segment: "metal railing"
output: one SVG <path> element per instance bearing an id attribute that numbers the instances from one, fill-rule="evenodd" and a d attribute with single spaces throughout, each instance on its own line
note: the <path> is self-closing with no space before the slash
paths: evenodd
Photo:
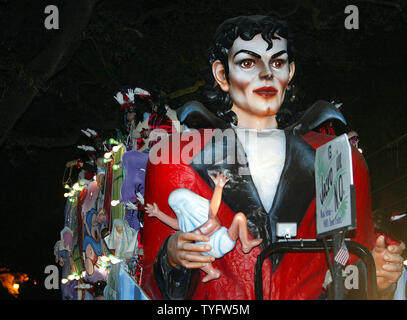
<path id="1" fill-rule="evenodd" d="M 312 252 L 325 251 L 325 247 L 322 240 L 313 239 L 301 240 L 293 240 L 277 242 L 264 249 L 258 256 L 255 268 L 255 296 L 256 300 L 263 300 L 263 281 L 262 268 L 264 260 L 272 254 L 284 252 Z M 367 288 L 367 294 L 365 295 L 368 299 L 373 300 L 377 299 L 377 286 L 375 262 L 371 254 L 368 249 L 356 242 L 345 240 L 346 245 L 350 252 L 361 258 L 367 268 L 367 275 L 361 279 L 367 279 L 367 287 L 365 283 L 359 287 L 363 288 Z M 326 243 L 329 249 L 332 249 L 333 245 L 333 240 L 327 240 Z"/>

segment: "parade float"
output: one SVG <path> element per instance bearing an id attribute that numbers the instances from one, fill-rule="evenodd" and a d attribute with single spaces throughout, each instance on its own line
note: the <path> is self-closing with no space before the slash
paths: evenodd
<path id="1" fill-rule="evenodd" d="M 154 101 L 148 91 L 140 88 L 133 89 L 126 87 L 116 94 L 114 98 L 120 105 L 120 110 L 124 110 L 124 131 L 116 130 L 116 136 L 102 138 L 95 130 L 88 128 L 81 130 L 88 143 L 76 146 L 82 153 L 79 159 L 67 161 L 62 184 L 65 190 L 66 204 L 64 212 L 64 226 L 54 248 L 55 261 L 62 267 L 61 293 L 64 300 L 82 300 L 105 299 L 117 300 L 130 299 L 142 300 L 149 298 L 140 286 L 143 269 L 143 243 L 144 197 L 145 174 L 149 149 L 161 139 L 159 135 L 153 139 L 149 135 L 153 129 L 169 134 L 176 130 L 170 118 L 174 116 L 173 110 L 158 101 Z"/>
<path id="2" fill-rule="evenodd" d="M 336 137 L 334 132 L 324 132 L 317 129 L 334 120 L 347 124 L 336 105 L 323 100 L 316 101 L 298 118 L 285 123 L 280 118 L 283 101 L 296 98 L 291 83 L 295 70 L 295 63 L 286 23 L 268 16 L 240 16 L 225 21 L 217 30 L 208 52 L 215 84 L 208 84 L 209 107 L 192 100 L 174 112 L 162 99 L 154 100 L 149 91 L 141 88 L 124 88 L 114 96 L 124 113 L 125 134 L 102 138 L 92 128 L 81 131 L 95 142 L 78 146 L 89 158 L 68 162 L 63 184 L 66 188 L 65 224 L 55 248 L 56 261 L 63 267 L 62 294 L 64 299 L 112 299 L 129 300 L 156 299 L 239 300 L 264 299 L 363 299 L 392 298 L 402 272 L 401 253 L 405 247 L 399 243 L 391 245 L 375 232 L 372 217 L 368 168 L 360 151 L 350 145 L 347 134 Z M 357 285 L 346 285 L 350 270 L 357 273 Z M 77 181 L 71 177 L 74 166 L 79 170 Z"/>

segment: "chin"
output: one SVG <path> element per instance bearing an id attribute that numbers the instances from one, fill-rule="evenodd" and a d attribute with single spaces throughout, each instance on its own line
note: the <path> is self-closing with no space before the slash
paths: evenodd
<path id="1" fill-rule="evenodd" d="M 255 108 L 253 113 L 257 115 L 258 116 L 275 116 L 278 112 L 280 107 L 267 105 L 260 108 L 259 107 Z"/>

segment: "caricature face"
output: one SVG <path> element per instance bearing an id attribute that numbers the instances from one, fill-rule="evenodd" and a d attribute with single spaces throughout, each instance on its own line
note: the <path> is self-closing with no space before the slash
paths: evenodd
<path id="1" fill-rule="evenodd" d="M 101 238 L 99 225 L 98 218 L 96 214 L 95 213 L 92 217 L 91 233 L 91 237 L 96 241 L 99 242 Z"/>
<path id="2" fill-rule="evenodd" d="M 133 112 L 130 112 L 126 113 L 126 119 L 129 121 L 133 121 L 135 117 L 135 113 Z"/>
<path id="3" fill-rule="evenodd" d="M 356 134 L 354 135 L 352 135 L 349 139 L 350 144 L 356 148 L 358 148 L 359 138 L 360 137 Z"/>
<path id="4" fill-rule="evenodd" d="M 121 225 L 117 226 L 116 225 L 116 230 L 118 234 L 122 234 L 123 232 L 123 226 Z"/>
<path id="5" fill-rule="evenodd" d="M 286 88 L 293 76 L 295 67 L 293 62 L 289 65 L 287 50 L 287 40 L 283 38 L 272 40 L 273 44 L 272 48 L 267 51 L 268 45 L 259 33 L 249 41 L 237 38 L 230 50 L 228 59 L 229 75 L 229 81 L 218 81 L 222 78 L 222 73 L 216 74 L 216 67 L 213 69 L 215 77 L 223 90 L 229 93 L 233 102 L 233 106 L 232 110 L 240 111 L 250 116 L 261 117 L 274 116 L 278 111 L 284 99 Z M 214 63 L 214 67 L 216 63 L 220 64 L 220 61 Z"/>

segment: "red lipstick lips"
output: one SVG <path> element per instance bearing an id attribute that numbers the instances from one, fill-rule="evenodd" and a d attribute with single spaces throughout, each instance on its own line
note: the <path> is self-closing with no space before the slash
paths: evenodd
<path id="1" fill-rule="evenodd" d="M 278 91 L 275 87 L 269 86 L 265 87 L 263 87 L 253 90 L 253 92 L 261 96 L 270 97 L 276 95 Z"/>

